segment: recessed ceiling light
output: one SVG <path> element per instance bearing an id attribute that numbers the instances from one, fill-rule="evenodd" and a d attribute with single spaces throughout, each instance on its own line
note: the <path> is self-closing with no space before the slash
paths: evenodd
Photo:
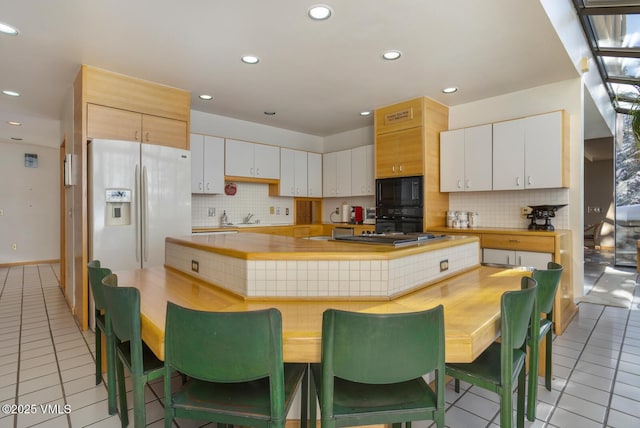
<path id="1" fill-rule="evenodd" d="M 359 115 L 364 116 L 369 116 L 371 113 L 371 111 L 363 111 L 359 113 L 361 114 Z"/>
<path id="2" fill-rule="evenodd" d="M 21 126 L 22 124 L 21 122 L 13 121 L 7 121 L 7 124 L 14 126 Z"/>
<path id="3" fill-rule="evenodd" d="M 23 138 L 17 137 L 11 137 L 12 140 L 19 141 L 23 141 Z"/>
<path id="4" fill-rule="evenodd" d="M 21 95 L 17 92 L 9 90 L 3 90 L 2 93 L 8 96 L 10 96 L 17 97 Z"/>
<path id="5" fill-rule="evenodd" d="M 456 87 L 449 87 L 442 89 L 442 91 L 443 93 L 448 94 L 454 93 L 458 91 L 458 88 Z"/>
<path id="6" fill-rule="evenodd" d="M 332 14 L 332 10 L 329 6 L 321 4 L 312 6 L 308 11 L 308 14 L 311 19 L 320 21 L 330 18 Z"/>
<path id="7" fill-rule="evenodd" d="M 207 94 L 203 94 L 199 96 L 200 99 L 205 100 L 212 100 L 213 98 L 213 96 Z"/>
<path id="8" fill-rule="evenodd" d="M 402 54 L 400 51 L 396 50 L 390 50 L 385 52 L 384 52 L 382 56 L 385 60 L 396 60 L 400 58 Z"/>
<path id="9" fill-rule="evenodd" d="M 267 115 L 271 116 L 276 115 L 276 112 L 274 111 L 265 111 L 264 114 Z"/>
<path id="10" fill-rule="evenodd" d="M 3 33 L 8 35 L 12 35 L 14 36 L 19 34 L 17 33 L 19 33 L 17 29 L 7 24 L 0 22 L 0 33 Z"/>
<path id="11" fill-rule="evenodd" d="M 249 55 L 244 55 L 246 56 L 242 56 L 241 61 L 247 64 L 255 64 L 259 62 L 260 60 L 257 56 Z"/>

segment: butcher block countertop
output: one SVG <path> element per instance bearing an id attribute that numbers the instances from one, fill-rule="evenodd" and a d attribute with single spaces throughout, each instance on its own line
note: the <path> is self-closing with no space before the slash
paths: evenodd
<path id="1" fill-rule="evenodd" d="M 443 238 L 402 247 L 396 247 L 389 245 L 366 244 L 325 240 L 316 240 L 249 232 L 249 233 L 201 235 L 196 235 L 181 237 L 166 237 L 166 242 L 205 251 L 247 260 L 389 260 L 440 249 L 453 247 L 469 243 L 479 243 L 478 237 L 447 236 Z"/>
<path id="2" fill-rule="evenodd" d="M 275 307 L 282 313 L 284 360 L 290 362 L 320 362 L 322 313 L 329 308 L 372 313 L 398 313 L 424 310 L 442 304 L 445 316 L 446 362 L 471 362 L 500 334 L 500 296 L 506 291 L 520 289 L 520 278 L 529 273 L 518 269 L 504 269 L 481 266 L 469 271 L 459 274 L 390 301 L 308 300 L 289 300 L 247 301 L 203 281 L 168 268 L 156 267 L 117 272 L 119 286 L 133 286 L 139 288 L 141 295 L 141 323 L 143 340 L 159 358 L 164 359 L 164 336 L 166 305 L 168 301 L 193 309 L 217 311 L 247 311 Z"/>

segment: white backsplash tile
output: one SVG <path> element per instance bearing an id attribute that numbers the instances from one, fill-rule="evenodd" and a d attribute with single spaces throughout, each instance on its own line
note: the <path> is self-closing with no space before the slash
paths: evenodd
<path id="1" fill-rule="evenodd" d="M 479 227 L 527 228 L 531 220 L 520 218 L 520 208 L 535 205 L 557 205 L 568 204 L 569 196 L 569 189 L 540 189 L 538 190 L 504 191 L 486 192 L 468 192 L 450 193 L 449 209 L 455 211 L 474 211 L 479 213 Z M 556 229 L 569 229 L 569 221 L 570 205 L 557 210 L 555 217 L 550 220 Z"/>
<path id="2" fill-rule="evenodd" d="M 219 195 L 192 195 L 192 227 L 210 227 L 219 226 L 222 214 L 226 210 L 229 222 L 237 224 L 249 213 L 255 214 L 251 221 L 258 220 L 266 225 L 293 224 L 293 198 L 287 197 L 277 197 L 269 196 L 269 188 L 268 184 L 250 183 L 236 183 L 237 193 L 232 196 L 223 194 Z M 208 216 L 210 207 L 215 210 L 214 216 Z M 270 207 L 274 207 L 274 214 L 270 214 Z M 285 215 L 288 209 L 289 215 Z"/>

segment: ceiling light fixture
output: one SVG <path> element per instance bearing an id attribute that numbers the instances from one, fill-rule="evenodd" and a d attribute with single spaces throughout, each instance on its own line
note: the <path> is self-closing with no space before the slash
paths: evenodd
<path id="1" fill-rule="evenodd" d="M 396 50 L 390 50 L 383 53 L 382 56 L 385 60 L 387 60 L 391 61 L 396 60 L 400 58 L 402 54 L 400 51 Z"/>
<path id="2" fill-rule="evenodd" d="M 456 87 L 447 87 L 443 89 L 442 88 L 442 92 L 446 94 L 449 94 L 454 93 L 458 91 L 458 88 Z"/>
<path id="3" fill-rule="evenodd" d="M 275 111 L 265 111 L 264 114 L 269 116 L 273 116 L 277 114 L 276 113 Z"/>
<path id="4" fill-rule="evenodd" d="M 7 121 L 6 123 L 13 126 L 21 126 L 22 124 L 21 122 L 13 121 Z"/>
<path id="5" fill-rule="evenodd" d="M 19 97 L 20 95 L 20 93 L 14 91 L 8 90 L 4 90 L 1 92 L 5 95 L 15 97 Z"/>
<path id="6" fill-rule="evenodd" d="M 19 32 L 16 28 L 4 23 L 0 22 L 0 33 L 1 33 L 14 36 L 19 34 Z"/>
<path id="7" fill-rule="evenodd" d="M 13 140 L 18 141 L 23 141 L 23 138 L 17 137 L 9 137 Z"/>
<path id="8" fill-rule="evenodd" d="M 257 56 L 251 55 L 244 55 L 246 56 L 242 56 L 241 61 L 247 64 L 257 64 L 260 60 Z"/>
<path id="9" fill-rule="evenodd" d="M 213 98 L 213 96 L 207 94 L 203 94 L 199 96 L 200 99 L 205 100 L 212 100 Z"/>
<path id="10" fill-rule="evenodd" d="M 332 10 L 328 5 L 319 4 L 311 7 L 308 11 L 308 16 L 313 20 L 319 21 L 326 20 L 330 18 L 332 14 Z"/>

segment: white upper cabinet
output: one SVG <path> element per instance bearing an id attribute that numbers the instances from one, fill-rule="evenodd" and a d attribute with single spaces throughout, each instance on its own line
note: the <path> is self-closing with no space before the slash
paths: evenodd
<path id="1" fill-rule="evenodd" d="M 308 197 L 322 197 L 322 155 L 318 153 L 307 152 L 307 181 Z"/>
<path id="2" fill-rule="evenodd" d="M 278 179 L 280 172 L 280 148 L 278 147 L 229 139 L 226 139 L 225 152 L 225 175 L 234 176 L 248 177 L 260 179 Z"/>
<path id="3" fill-rule="evenodd" d="M 323 197 L 339 197 L 351 195 L 351 149 L 337 152 L 332 152 L 323 154 L 323 160 L 322 164 L 323 172 Z"/>
<path id="4" fill-rule="evenodd" d="M 566 167 L 568 160 L 564 151 L 566 146 L 564 131 L 564 111 L 558 111 L 549 113 L 493 124 L 493 162 L 495 166 L 493 176 L 493 190 L 513 190 L 568 187 L 568 172 Z"/>
<path id="5" fill-rule="evenodd" d="M 280 151 L 280 196 L 291 196 L 304 197 L 308 196 L 307 181 L 307 152 L 304 151 L 281 148 Z"/>
<path id="6" fill-rule="evenodd" d="M 480 191 L 492 190 L 492 171 L 493 167 L 492 150 L 492 124 L 441 132 L 440 137 L 440 188 L 442 192 Z"/>
<path id="7" fill-rule="evenodd" d="M 207 136 L 196 134 L 190 134 L 191 160 L 191 169 L 192 179 L 191 183 L 192 193 L 201 194 L 218 194 L 223 192 L 224 184 L 224 139 L 217 137 Z"/>
<path id="8" fill-rule="evenodd" d="M 367 145 L 354 148 L 351 151 L 351 196 L 366 196 L 375 194 L 374 161 L 374 145 Z"/>

